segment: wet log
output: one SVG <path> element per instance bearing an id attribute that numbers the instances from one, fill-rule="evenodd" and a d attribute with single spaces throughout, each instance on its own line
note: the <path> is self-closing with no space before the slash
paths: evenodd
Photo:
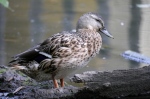
<path id="1" fill-rule="evenodd" d="M 150 90 L 150 66 L 146 66 L 146 67 L 136 69 L 122 70 L 115 70 L 111 72 L 94 72 L 96 71 L 90 72 L 85 72 L 82 74 L 75 74 L 75 76 L 71 78 L 72 81 L 77 83 L 81 83 L 83 82 L 87 88 L 89 90 L 95 93 L 100 96 L 110 98 L 117 98 L 131 96 L 137 96 L 144 95 L 148 97 L 147 99 L 149 99 L 150 98 L 149 94 Z"/>
<path id="2" fill-rule="evenodd" d="M 16 99 L 59 99 L 57 98 L 64 99 L 108 99 L 112 98 L 117 99 L 115 98 L 126 99 L 150 99 L 150 66 L 147 66 L 142 68 L 125 70 L 115 70 L 111 72 L 105 72 L 107 71 L 102 72 L 98 71 L 99 72 L 93 71 L 85 72 L 81 74 L 75 74 L 74 77 L 73 77 L 69 79 L 73 82 L 80 83 L 84 83 L 84 86 L 79 88 L 74 86 L 68 85 L 63 88 L 58 88 L 54 89 L 51 81 L 44 82 L 38 83 L 28 77 L 24 75 L 1 66 L 0 77 L 0 97 L 4 98 L 4 97 L 9 99 L 10 97 Z"/>

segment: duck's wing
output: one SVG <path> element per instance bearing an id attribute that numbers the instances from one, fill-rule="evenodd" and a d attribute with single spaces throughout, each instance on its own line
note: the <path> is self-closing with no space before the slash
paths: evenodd
<path id="1" fill-rule="evenodd" d="M 37 45 L 27 50 L 12 57 L 14 59 L 10 61 L 9 64 L 17 63 L 22 64 L 23 63 L 27 63 L 34 60 L 36 61 L 36 58 L 39 63 L 39 59 L 36 57 L 43 58 L 48 57 L 49 58 L 52 56 L 50 55 L 45 52 L 43 52 L 45 48 L 46 50 L 48 48 L 50 44 L 48 44 L 52 41 L 51 40 L 52 37 L 49 38 L 44 41 L 44 42 Z"/>
<path id="2" fill-rule="evenodd" d="M 12 57 L 14 59 L 8 63 L 14 63 L 12 62 L 24 60 L 29 61 L 33 59 L 34 59 L 34 56 L 35 58 L 38 54 L 38 52 L 34 50 L 40 48 L 40 45 L 36 45 L 38 46 L 34 46 L 34 47 L 27 50 Z"/>
<path id="3" fill-rule="evenodd" d="M 9 62 L 12 63 L 16 62 L 21 64 L 22 63 L 27 63 L 27 62 L 35 60 L 35 61 L 39 63 L 43 60 L 47 58 L 49 59 L 53 57 L 55 58 L 56 57 L 64 57 L 69 54 L 70 54 L 70 50 L 71 50 L 69 47 L 70 42 L 71 44 L 71 39 L 75 37 L 72 36 L 72 34 L 66 33 L 68 34 L 64 33 L 58 33 L 50 37 L 40 44 L 35 46 L 35 47 L 29 49 L 21 53 L 14 56 L 12 61 Z M 62 56 L 62 51 L 66 51 L 65 52 Z"/>

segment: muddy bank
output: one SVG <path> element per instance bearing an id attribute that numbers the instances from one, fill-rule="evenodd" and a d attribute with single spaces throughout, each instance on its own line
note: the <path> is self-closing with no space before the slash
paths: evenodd
<path id="1" fill-rule="evenodd" d="M 24 74 L 18 71 L 11 70 L 5 66 L 0 66 L 0 99 L 6 99 L 4 98 L 10 99 L 8 98 L 15 99 L 38 99 L 55 98 L 59 98 L 63 97 L 70 96 L 78 91 L 78 88 L 74 87 L 70 85 L 67 86 L 63 88 L 54 89 L 53 82 L 51 81 L 47 81 L 38 83 Z"/>
<path id="2" fill-rule="evenodd" d="M 149 99 L 150 97 L 150 67 L 148 66 L 141 68 L 137 69 L 123 70 L 116 70 L 112 72 L 97 72 L 93 71 L 89 72 L 85 72 L 82 74 L 75 74 L 75 76 L 71 78 L 70 78 L 72 82 L 81 83 L 85 83 L 84 87 L 80 88 L 74 87 L 70 85 L 66 85 L 64 88 L 60 88 L 54 89 L 53 87 L 53 83 L 50 81 L 38 83 L 20 72 L 11 70 L 5 66 L 0 66 L 0 98 L 3 99 L 7 98 L 14 99 L 52 99 L 56 98 L 67 99 L 101 99 L 119 98 L 122 99 L 138 99 L 136 98 Z"/>

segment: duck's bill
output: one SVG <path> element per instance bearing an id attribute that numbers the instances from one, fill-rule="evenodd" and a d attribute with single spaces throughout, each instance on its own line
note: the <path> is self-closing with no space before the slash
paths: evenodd
<path id="1" fill-rule="evenodd" d="M 108 32 L 106 28 L 104 28 L 99 31 L 101 32 L 107 36 L 114 39 L 114 37 Z"/>

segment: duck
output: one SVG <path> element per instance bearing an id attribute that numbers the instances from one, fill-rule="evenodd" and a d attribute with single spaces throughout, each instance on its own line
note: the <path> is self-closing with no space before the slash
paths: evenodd
<path id="1" fill-rule="evenodd" d="M 102 45 L 102 38 L 100 34 L 102 33 L 111 38 L 113 38 L 113 37 L 107 30 L 104 25 L 104 22 L 99 14 L 93 12 L 89 12 L 84 14 L 78 19 L 78 21 L 76 27 L 76 31 L 63 31 L 59 33 L 57 33 L 51 36 L 45 40 L 41 43 L 25 51 L 14 56 L 13 57 L 13 58 L 9 63 L 13 69 L 18 70 L 24 73 L 28 76 L 34 79 L 38 82 L 50 80 L 53 80 L 54 88 L 59 88 L 59 85 L 57 80 L 60 80 L 60 86 L 64 88 L 64 78 L 68 76 L 69 74 L 74 72 L 74 71 L 78 70 L 87 65 L 90 61 L 92 59 L 98 54 Z"/>

